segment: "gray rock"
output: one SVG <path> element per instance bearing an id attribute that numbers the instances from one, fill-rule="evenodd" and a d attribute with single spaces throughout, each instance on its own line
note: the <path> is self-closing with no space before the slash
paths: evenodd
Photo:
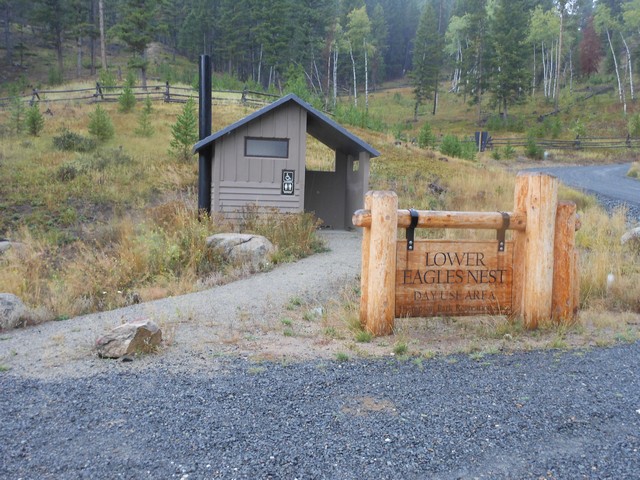
<path id="1" fill-rule="evenodd" d="M 143 320 L 133 321 L 116 327 L 104 336 L 96 339 L 96 348 L 98 355 L 102 358 L 119 358 L 128 355 L 134 355 L 140 353 L 150 353 L 156 350 L 160 344 L 162 339 L 162 333 L 160 328 L 151 320 L 145 319 Z"/>
<path id="2" fill-rule="evenodd" d="M 623 245 L 630 242 L 639 243 L 640 245 L 640 227 L 636 227 L 636 228 L 630 230 L 625 233 L 621 238 L 621 242 Z"/>
<path id="3" fill-rule="evenodd" d="M 14 249 L 19 250 L 24 248 L 24 244 L 20 242 L 16 242 L 5 239 L 0 239 L 0 254 L 4 253 L 10 249 Z"/>
<path id="4" fill-rule="evenodd" d="M 14 328 L 20 325 L 25 319 L 28 313 L 28 310 L 20 298 L 15 295 L 7 293 L 0 293 L 0 330 Z"/>
<path id="5" fill-rule="evenodd" d="M 266 238 L 261 235 L 229 233 L 224 233 L 211 236 L 206 239 L 207 246 L 211 248 L 219 249 L 226 260 L 233 262 L 247 263 L 251 264 L 254 268 L 259 268 L 267 263 L 270 257 L 276 250 L 273 244 Z"/>

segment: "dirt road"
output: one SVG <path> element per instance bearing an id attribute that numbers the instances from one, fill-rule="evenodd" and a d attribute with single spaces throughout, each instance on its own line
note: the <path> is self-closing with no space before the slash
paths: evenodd
<path id="1" fill-rule="evenodd" d="M 533 168 L 525 171 L 539 171 L 548 173 L 556 176 L 567 186 L 577 188 L 596 195 L 607 206 L 617 206 L 625 203 L 635 219 L 640 213 L 640 181 L 625 176 L 631 166 L 628 164 L 595 165 L 591 166 L 568 166 Z"/>

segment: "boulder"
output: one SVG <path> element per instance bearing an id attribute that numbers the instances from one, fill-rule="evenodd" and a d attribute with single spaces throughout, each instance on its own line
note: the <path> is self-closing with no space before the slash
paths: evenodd
<path id="1" fill-rule="evenodd" d="M 20 298 L 15 295 L 7 293 L 0 293 L 0 330 L 15 328 L 21 324 L 25 319 L 28 313 L 28 310 Z"/>
<path id="2" fill-rule="evenodd" d="M 623 245 L 630 242 L 639 243 L 640 243 L 640 227 L 636 227 L 636 228 L 630 230 L 625 233 L 621 238 L 621 242 Z"/>
<path id="3" fill-rule="evenodd" d="M 206 239 L 206 243 L 208 247 L 220 250 L 225 260 L 242 263 L 248 263 L 253 267 L 257 269 L 267 264 L 271 255 L 275 252 L 275 248 L 271 242 L 263 236 L 250 234 L 224 233 L 211 236 Z"/>
<path id="4" fill-rule="evenodd" d="M 144 353 L 150 353 L 156 350 L 160 344 L 162 339 L 162 331 L 153 321 L 146 319 L 129 322 L 116 327 L 106 334 L 96 340 L 96 348 L 98 355 L 102 358 L 120 358 L 126 355 L 134 355 Z"/>
<path id="5" fill-rule="evenodd" d="M 19 242 L 15 242 L 4 239 L 0 239 L 0 255 L 6 252 L 11 249 L 15 249 L 15 250 L 19 251 L 24 248 L 24 244 Z"/>

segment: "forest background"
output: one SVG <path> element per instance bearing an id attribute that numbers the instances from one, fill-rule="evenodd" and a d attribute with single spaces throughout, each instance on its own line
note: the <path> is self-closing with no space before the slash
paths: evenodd
<path id="1" fill-rule="evenodd" d="M 36 83 L 34 77 L 24 69 L 36 52 L 27 37 L 36 36 L 41 46 L 55 52 L 55 61 L 47 62 L 40 82 L 53 85 L 72 79 L 108 73 L 110 57 L 127 52 L 129 68 L 138 71 L 142 86 L 146 85 L 149 66 L 148 47 L 157 42 L 173 51 L 175 57 L 153 70 L 161 81 L 198 82 L 193 71 L 185 73 L 171 65 L 178 55 L 194 60 L 201 53 L 211 54 L 213 70 L 254 88 L 295 91 L 307 89 L 327 110 L 335 107 L 339 95 L 349 95 L 356 107 L 360 99 L 368 108 L 368 92 L 391 80 L 409 79 L 414 88 L 416 116 L 420 107 L 432 99 L 434 113 L 439 83 L 446 80 L 448 90 L 462 94 L 465 101 L 478 104 L 485 98 L 506 118 L 511 105 L 524 102 L 530 95 L 540 94 L 558 105 L 560 88 L 573 88 L 577 80 L 599 73 L 598 82 L 608 83 L 616 89 L 623 111 L 635 96 L 633 81 L 633 61 L 640 46 L 640 0 L 303 0 L 36 0 L 32 2 L 0 0 L 3 57 L 0 75 L 3 90 L 15 90 Z"/>

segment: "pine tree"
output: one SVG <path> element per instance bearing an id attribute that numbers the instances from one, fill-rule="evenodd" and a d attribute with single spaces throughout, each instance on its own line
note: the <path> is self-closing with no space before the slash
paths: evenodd
<path id="1" fill-rule="evenodd" d="M 147 96 L 144 103 L 138 122 L 138 127 L 135 132 L 137 136 L 146 137 L 150 137 L 154 134 L 154 129 L 151 124 L 150 117 L 152 110 L 152 104 L 151 100 L 149 96 Z"/>
<path id="2" fill-rule="evenodd" d="M 119 111 L 123 113 L 127 113 L 131 112 L 134 108 L 136 104 L 136 100 L 135 96 L 131 87 L 128 84 L 124 86 L 121 94 L 118 98 L 119 107 Z"/>
<path id="3" fill-rule="evenodd" d="M 25 116 L 26 114 L 25 110 L 25 106 L 21 98 L 17 95 L 12 97 L 11 103 L 11 107 L 10 124 L 16 135 L 20 134 L 24 129 Z"/>
<path id="4" fill-rule="evenodd" d="M 99 141 L 103 142 L 113 138 L 115 132 L 113 124 L 107 112 L 99 105 L 97 105 L 95 111 L 89 114 L 90 120 L 88 126 L 88 130 L 90 134 L 96 137 Z"/>
<path id="5" fill-rule="evenodd" d="M 176 122 L 171 128 L 173 137 L 170 143 L 170 154 L 174 155 L 181 160 L 187 161 L 191 158 L 193 145 L 197 142 L 198 138 L 196 108 L 194 98 L 189 98 L 185 104 L 181 113 L 178 117 Z"/>
<path id="6" fill-rule="evenodd" d="M 39 105 L 36 103 L 28 109 L 26 113 L 25 122 L 26 127 L 29 134 L 34 136 L 38 136 L 43 129 L 45 121 L 43 116 L 39 109 Z"/>
<path id="7" fill-rule="evenodd" d="M 525 91 L 528 85 L 528 48 L 525 42 L 528 28 L 528 14 L 526 9 L 525 0 L 498 0 L 495 8 L 491 31 L 490 43 L 494 50 L 492 58 L 493 71 L 489 88 L 495 100 L 502 108 L 504 117 L 508 117 L 508 105 L 525 100 Z"/>
<path id="8" fill-rule="evenodd" d="M 438 32 L 438 19 L 435 11 L 431 3 L 427 3 L 422 14 L 416 35 L 413 58 L 413 69 L 411 75 L 414 88 L 415 101 L 414 110 L 414 119 L 417 119 L 418 111 L 419 107 L 434 93 L 439 74 L 442 58 L 442 44 L 440 36 Z"/>

